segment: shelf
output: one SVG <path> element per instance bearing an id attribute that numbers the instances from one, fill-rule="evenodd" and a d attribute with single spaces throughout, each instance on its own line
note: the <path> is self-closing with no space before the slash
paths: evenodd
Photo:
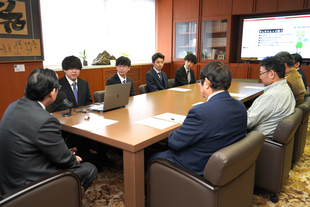
<path id="1" fill-rule="evenodd" d="M 204 33 L 209 34 L 222 33 L 227 33 L 227 31 L 209 31 L 211 32 L 207 31 Z"/>
<path id="2" fill-rule="evenodd" d="M 209 48 L 226 48 L 226 46 L 207 46 L 202 49 Z"/>
<path id="3" fill-rule="evenodd" d="M 197 46 L 177 46 L 180 48 L 195 48 Z"/>
<path id="4" fill-rule="evenodd" d="M 196 34 L 196 32 L 184 32 L 180 33 L 177 34 L 185 34 L 187 35 L 190 34 Z"/>

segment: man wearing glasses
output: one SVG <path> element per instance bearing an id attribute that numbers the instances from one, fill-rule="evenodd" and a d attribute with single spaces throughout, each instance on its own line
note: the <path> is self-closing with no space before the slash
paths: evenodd
<path id="1" fill-rule="evenodd" d="M 280 59 L 276 57 L 267 57 L 261 61 L 260 66 L 260 72 L 259 76 L 265 86 L 264 93 L 254 101 L 252 105 L 247 112 L 248 116 L 247 120 L 247 126 L 250 131 L 259 131 L 263 133 L 266 138 L 272 138 L 275 129 L 278 124 L 281 120 L 294 112 L 295 104 L 295 99 L 291 89 L 284 78 L 285 76 L 285 66 L 284 62 Z"/>
<path id="2" fill-rule="evenodd" d="M 213 153 L 227 146 L 236 142 L 245 137 L 247 130 L 247 118 L 246 109 L 243 103 L 231 97 L 227 90 L 230 86 L 231 82 L 231 74 L 226 65 L 221 62 L 213 61 L 204 66 L 200 73 L 200 80 L 197 81 L 202 95 L 207 101 L 204 103 L 197 105 L 190 109 L 184 122 L 179 129 L 171 133 L 168 139 L 168 145 L 170 149 L 166 151 L 157 153 L 153 155 L 149 158 L 148 162 L 156 158 L 163 158 L 180 165 L 190 170 L 199 175 L 203 175 L 204 167 Z"/>

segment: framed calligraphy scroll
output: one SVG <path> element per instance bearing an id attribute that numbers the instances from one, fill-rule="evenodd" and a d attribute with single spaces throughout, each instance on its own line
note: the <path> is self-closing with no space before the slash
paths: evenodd
<path id="1" fill-rule="evenodd" d="M 30 61 L 39 60 L 43 61 L 42 34 L 41 26 L 40 9 L 40 4 L 39 0 L 0 0 L 0 62 L 9 61 Z"/>

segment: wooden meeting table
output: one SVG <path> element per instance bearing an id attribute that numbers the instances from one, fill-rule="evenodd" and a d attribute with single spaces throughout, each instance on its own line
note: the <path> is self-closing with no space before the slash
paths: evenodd
<path id="1" fill-rule="evenodd" d="M 189 89 L 192 90 L 185 92 L 166 90 L 130 97 L 129 102 L 125 107 L 102 113 L 90 111 L 86 113 L 78 113 L 68 117 L 62 117 L 61 114 L 65 111 L 52 113 L 60 122 L 63 130 L 71 133 L 80 135 L 88 138 L 123 150 L 124 185 L 125 201 L 126 207 L 141 207 L 145 205 L 144 200 L 144 149 L 149 146 L 169 136 L 171 132 L 178 129 L 181 125 L 180 123 L 162 130 L 147 126 L 142 125 L 135 122 L 151 117 L 162 114 L 167 112 L 186 116 L 188 112 L 193 106 L 193 104 L 207 101 L 201 96 L 200 87 L 196 83 L 176 88 Z M 228 91 L 234 93 L 242 94 L 242 96 L 233 97 L 243 102 L 253 98 L 262 94 L 264 90 L 259 88 L 264 86 L 260 83 L 236 82 L 232 82 L 231 86 Z M 115 120 L 119 122 L 110 125 L 91 130 L 86 130 L 74 125 L 88 122 L 98 124 L 98 118 Z M 85 116 L 90 116 L 89 121 L 85 120 Z M 253 88 L 243 88 L 249 86 Z"/>

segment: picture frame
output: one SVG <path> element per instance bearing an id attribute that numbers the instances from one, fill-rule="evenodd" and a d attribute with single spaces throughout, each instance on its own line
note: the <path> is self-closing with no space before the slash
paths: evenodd
<path id="1" fill-rule="evenodd" d="M 224 60 L 225 59 L 225 55 L 223 54 L 218 54 L 217 59 Z"/>
<path id="2" fill-rule="evenodd" d="M 2 3 L 0 8 L 0 12 L 5 11 L 10 8 L 9 12 L 4 13 L 8 15 L 0 19 L 0 28 L 0 42 L 4 42 L 0 46 L 0 62 L 31 61 L 43 61 L 44 59 L 42 43 L 42 32 L 40 18 L 40 0 L 20 0 L 18 1 L 10 1 Z"/>

